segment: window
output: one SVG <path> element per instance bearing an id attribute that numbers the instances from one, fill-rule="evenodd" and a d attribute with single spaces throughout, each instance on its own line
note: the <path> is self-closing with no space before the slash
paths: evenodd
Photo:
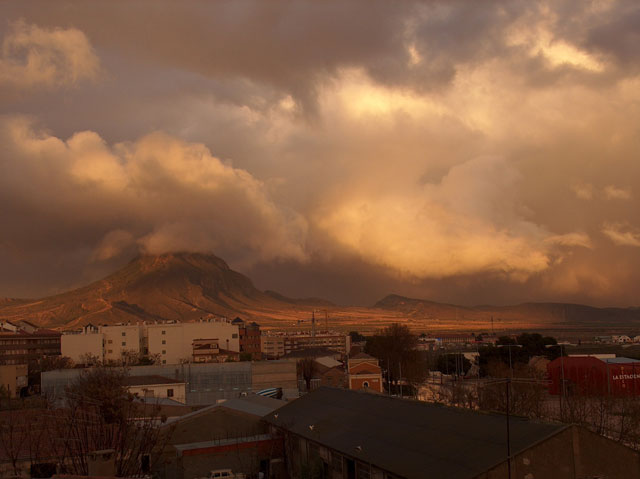
<path id="1" fill-rule="evenodd" d="M 113 340 L 109 339 L 107 342 L 108 344 L 112 344 L 113 342 Z"/>
<path id="2" fill-rule="evenodd" d="M 166 344 L 166 340 L 162 340 L 162 344 L 165 345 Z"/>
<path id="3" fill-rule="evenodd" d="M 174 390 L 172 389 L 167 389 L 167 397 L 173 397 L 174 395 Z"/>
<path id="4" fill-rule="evenodd" d="M 162 354 L 166 354 L 166 350 L 162 350 Z"/>
<path id="5" fill-rule="evenodd" d="M 166 360 L 162 360 L 162 364 L 166 364 Z"/>
<path id="6" fill-rule="evenodd" d="M 238 338 L 238 334 L 237 333 L 233 333 L 232 336 L 233 339 Z"/>
<path id="7" fill-rule="evenodd" d="M 367 388 L 369 387 L 369 383 L 368 381 L 364 381 L 363 383 L 363 387 Z"/>
<path id="8" fill-rule="evenodd" d="M 126 336 L 126 332 L 122 332 L 122 335 L 123 337 Z"/>
<path id="9" fill-rule="evenodd" d="M 126 346 L 126 342 L 122 342 L 122 346 Z"/>
<path id="10" fill-rule="evenodd" d="M 164 331 L 163 329 L 161 332 L 162 335 L 165 335 L 166 333 L 165 329 Z"/>
<path id="11" fill-rule="evenodd" d="M 108 350 L 108 353 L 111 354 L 113 353 L 113 350 Z"/>

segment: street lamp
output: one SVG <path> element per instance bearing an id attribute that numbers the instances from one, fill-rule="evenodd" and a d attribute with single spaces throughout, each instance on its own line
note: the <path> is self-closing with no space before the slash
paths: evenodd
<path id="1" fill-rule="evenodd" d="M 565 387 L 564 364 L 564 360 L 563 362 L 564 354 L 564 344 L 551 344 L 544 347 L 548 349 L 555 347 L 559 347 L 561 356 L 560 355 L 561 361 L 561 383 L 560 406 L 560 410 L 561 422 L 564 416 L 563 411 L 563 400 L 565 393 Z"/>
<path id="2" fill-rule="evenodd" d="M 517 344 L 507 344 L 503 345 L 497 345 L 498 348 L 502 348 L 504 347 L 508 348 L 509 354 L 509 362 L 510 374 L 511 380 L 513 377 L 513 369 L 512 364 L 511 349 L 514 347 L 521 348 L 524 346 Z"/>

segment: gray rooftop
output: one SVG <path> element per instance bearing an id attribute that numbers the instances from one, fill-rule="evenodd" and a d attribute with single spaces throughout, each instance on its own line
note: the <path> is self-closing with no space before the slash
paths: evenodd
<path id="1" fill-rule="evenodd" d="M 171 421 L 182 421 L 203 414 L 216 408 L 224 408 L 231 409 L 260 417 L 264 416 L 281 407 L 285 401 L 252 394 L 247 396 L 225 400 L 216 404 L 203 408 L 193 412 L 174 419 Z"/>
<path id="2" fill-rule="evenodd" d="M 638 363 L 640 363 L 640 360 L 630 358 L 622 357 L 616 357 L 614 358 L 608 358 L 600 359 L 606 363 L 615 364 Z"/>
<path id="3" fill-rule="evenodd" d="M 385 396 L 332 388 L 320 388 L 267 415 L 264 419 L 305 438 L 408 479 L 423 479 L 427 470 L 430 477 L 445 477 L 449 479 L 473 478 L 506 460 L 506 416 L 499 414 L 481 413 L 417 401 L 392 398 Z M 565 429 L 565 425 L 541 423 L 511 416 L 510 425 L 512 454 L 516 454 Z"/>

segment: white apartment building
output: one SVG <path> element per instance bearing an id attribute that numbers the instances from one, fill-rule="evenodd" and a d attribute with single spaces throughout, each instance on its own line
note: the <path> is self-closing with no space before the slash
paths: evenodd
<path id="1" fill-rule="evenodd" d="M 113 361 L 120 361 L 129 354 L 132 355 L 139 355 L 144 350 L 142 325 L 137 324 L 133 325 L 125 325 L 103 326 L 99 328 L 103 336 L 104 361 L 108 362 Z"/>
<path id="2" fill-rule="evenodd" d="M 104 336 L 102 333 L 82 332 L 77 332 L 64 334 L 61 337 L 61 356 L 68 357 L 76 364 L 83 364 L 89 356 L 97 358 L 98 361 L 104 362 L 104 351 L 103 346 Z"/>
<path id="3" fill-rule="evenodd" d="M 195 340 L 216 340 L 220 349 L 239 353 L 239 329 L 225 319 L 212 318 L 188 323 L 173 322 L 150 324 L 145 323 L 107 326 L 100 326 L 97 333 L 94 328 L 84 328 L 82 332 L 63 333 L 61 341 L 61 354 L 72 359 L 77 364 L 83 363 L 84 358 L 88 355 L 96 357 L 101 361 L 119 363 L 142 355 L 157 356 L 160 364 L 174 364 L 193 361 L 193 344 Z"/>
<path id="4" fill-rule="evenodd" d="M 193 355 L 193 344 L 195 340 L 217 340 L 220 349 L 236 352 L 240 351 L 238 327 L 225 319 L 212 318 L 188 323 L 171 323 L 149 324 L 144 325 L 148 351 L 148 355 L 158 355 L 161 364 L 175 364 L 192 361 Z"/>

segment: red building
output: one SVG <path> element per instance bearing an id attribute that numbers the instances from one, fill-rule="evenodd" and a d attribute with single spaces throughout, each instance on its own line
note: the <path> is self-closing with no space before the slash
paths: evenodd
<path id="1" fill-rule="evenodd" d="M 549 387 L 550 394 L 560 395 L 562 391 L 562 384 L 564 379 L 565 394 L 575 394 L 598 395 L 610 394 L 615 396 L 640 395 L 640 361 L 623 357 L 603 359 L 585 356 L 586 357 L 564 357 L 558 358 L 548 364 L 547 369 L 551 383 Z"/>
<path id="2" fill-rule="evenodd" d="M 232 322 L 232 324 L 238 326 L 239 334 L 239 339 L 240 353 L 250 354 L 252 360 L 257 360 L 261 359 L 261 334 L 260 327 L 256 322 L 247 323 L 237 316 Z"/>
<path id="3" fill-rule="evenodd" d="M 379 392 L 383 392 L 382 376 L 382 372 L 377 359 L 364 353 L 360 353 L 348 359 L 348 383 L 349 389 L 355 390 L 364 389 L 370 389 Z"/>

